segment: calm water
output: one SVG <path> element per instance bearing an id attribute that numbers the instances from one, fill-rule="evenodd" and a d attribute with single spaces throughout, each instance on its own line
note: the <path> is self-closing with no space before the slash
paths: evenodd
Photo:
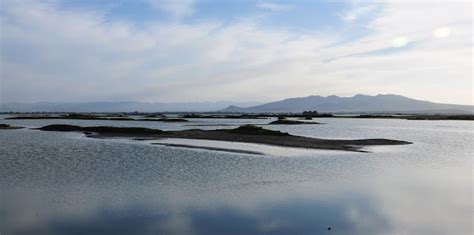
<path id="1" fill-rule="evenodd" d="M 335 151 L 294 151 L 286 149 L 281 151 L 262 148 L 266 155 L 239 154 L 205 150 L 168 147 L 133 141 L 88 139 L 77 133 L 44 132 L 26 129 L 18 130 L 0 130 L 0 187 L 1 191 L 0 222 L 0 234 L 252 234 L 473 234 L 473 180 L 474 126 L 472 122 L 456 121 L 427 121 L 340 119 L 317 119 L 326 125 L 264 126 L 298 135 L 331 138 L 387 138 L 411 141 L 414 145 L 371 148 L 372 153 L 355 153 Z M 185 124 L 150 122 L 49 120 L 0 120 L 0 123 L 32 127 L 56 123 L 92 125 L 141 126 L 161 129 L 212 128 L 227 128 L 245 123 L 264 124 L 269 120 L 244 120 L 198 119 Z M 211 126 L 191 126 L 207 124 Z"/>

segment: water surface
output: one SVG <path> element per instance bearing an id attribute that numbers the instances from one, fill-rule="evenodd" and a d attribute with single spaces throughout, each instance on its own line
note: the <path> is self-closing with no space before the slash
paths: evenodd
<path id="1" fill-rule="evenodd" d="M 244 154 L 161 146 L 138 141 L 89 139 L 77 133 L 44 132 L 26 129 L 0 131 L 0 186 L 1 190 L 0 227 L 1 234 L 253 234 L 472 234 L 473 211 L 472 196 L 472 156 L 474 152 L 474 125 L 465 121 L 426 121 L 355 119 L 317 119 L 325 125 L 266 125 L 265 128 L 285 131 L 291 134 L 327 138 L 385 138 L 409 141 L 414 145 L 369 148 L 373 153 L 360 153 L 333 151 L 264 151 L 264 155 Z M 119 121 L 53 120 L 1 120 L 0 122 L 14 125 L 34 127 L 57 123 L 93 126 L 97 125 L 138 126 L 171 130 L 194 128 L 230 128 L 234 125 L 247 124 L 266 124 L 270 120 L 256 120 L 192 119 L 191 123 L 175 123 Z M 189 124 L 210 125 L 196 127 Z"/>

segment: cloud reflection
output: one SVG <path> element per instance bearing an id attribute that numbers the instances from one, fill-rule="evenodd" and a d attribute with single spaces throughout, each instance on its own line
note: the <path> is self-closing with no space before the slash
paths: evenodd
<path id="1" fill-rule="evenodd" d="M 387 220 L 380 216 L 373 207 L 368 198 L 353 194 L 333 195 L 329 198 L 322 199 L 295 199 L 277 203 L 261 203 L 250 211 L 244 210 L 237 205 L 223 205 L 207 208 L 190 207 L 180 211 L 171 213 L 165 209 L 157 208 L 152 205 L 132 207 L 120 209 L 100 208 L 86 216 L 64 216 L 56 215 L 32 227 L 26 226 L 5 231 L 17 234 L 50 234 L 54 235 L 67 234 L 199 234 L 226 234 L 230 235 L 237 234 L 380 234 L 389 228 Z M 360 218 L 370 221 L 372 223 L 361 223 Z"/>

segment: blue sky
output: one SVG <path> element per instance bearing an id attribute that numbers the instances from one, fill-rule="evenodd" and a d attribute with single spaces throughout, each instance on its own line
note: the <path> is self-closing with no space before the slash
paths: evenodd
<path id="1" fill-rule="evenodd" d="M 59 3 L 59 8 L 67 10 L 74 10 L 79 9 L 89 11 L 103 11 L 107 20 L 126 20 L 137 25 L 141 25 L 158 21 L 173 21 L 178 17 L 187 23 L 195 23 L 200 21 L 215 20 L 227 22 L 231 22 L 243 17 L 251 17 L 266 14 L 264 21 L 268 26 L 296 28 L 302 29 L 313 30 L 320 27 L 335 26 L 342 26 L 342 20 L 338 14 L 351 8 L 349 2 L 319 1 L 270 1 L 232 0 L 213 1 L 209 0 L 195 1 L 184 1 L 183 5 L 188 4 L 192 4 L 192 12 L 180 16 L 179 10 L 172 10 L 150 7 L 150 1 L 119 1 L 103 0 L 99 1 L 87 0 L 72 0 Z M 156 1 L 156 5 L 165 4 L 164 2 Z"/>
<path id="2" fill-rule="evenodd" d="M 110 101 L 125 100 L 148 101 L 271 101 L 289 97 L 313 95 L 342 95 L 392 93 L 438 102 L 472 104 L 472 8 L 469 2 L 443 2 L 363 1 L 354 0 L 340 1 L 270 1 L 154 0 L 116 1 L 70 0 L 20 1 L 4 0 L 0 10 L 1 20 L 1 102 L 72 101 Z"/>

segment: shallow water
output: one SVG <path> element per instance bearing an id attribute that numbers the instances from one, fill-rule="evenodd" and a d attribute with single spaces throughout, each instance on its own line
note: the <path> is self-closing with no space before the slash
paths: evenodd
<path id="1" fill-rule="evenodd" d="M 264 155 L 243 154 L 154 145 L 140 141 L 88 139 L 77 133 L 44 132 L 26 129 L 14 130 L 0 130 L 0 184 L 1 188 L 0 227 L 1 234 L 259 234 L 472 234 L 473 208 L 472 158 L 474 151 L 474 127 L 471 121 L 425 121 L 358 119 L 317 119 L 325 125 L 266 125 L 267 128 L 288 132 L 292 134 L 325 138 L 388 138 L 415 142 L 411 145 L 368 148 L 372 153 L 358 153 L 335 151 L 297 151 L 251 146 L 265 153 Z M 191 123 L 175 123 L 120 121 L 48 120 L 0 120 L 0 123 L 23 126 L 36 127 L 56 123 L 88 125 L 140 126 L 171 130 L 194 128 L 233 128 L 227 125 L 254 124 L 266 124 L 270 120 L 256 120 L 192 119 Z M 189 124 L 209 125 L 196 127 Z M 250 148 L 244 144 L 240 148 Z"/>

